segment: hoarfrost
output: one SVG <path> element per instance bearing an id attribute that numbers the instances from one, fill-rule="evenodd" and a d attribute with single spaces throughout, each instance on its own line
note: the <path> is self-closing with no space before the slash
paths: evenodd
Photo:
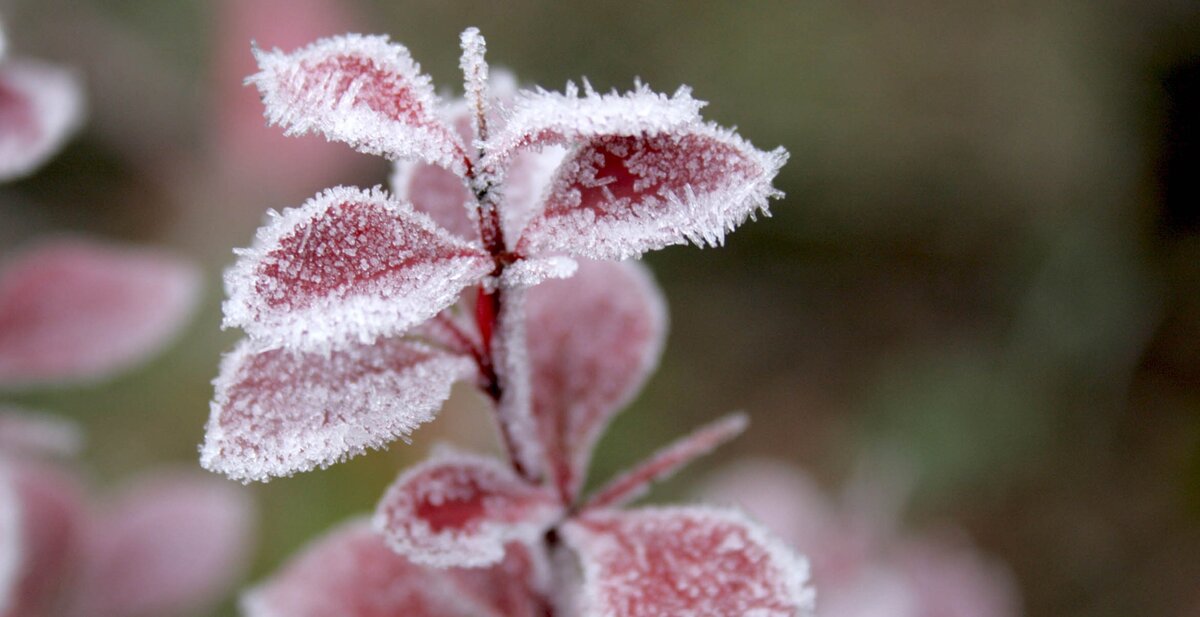
<path id="1" fill-rule="evenodd" d="M 500 278 L 500 286 L 506 288 L 531 287 L 550 279 L 564 279 L 573 276 L 578 268 L 578 263 L 571 258 L 558 256 L 534 257 L 518 260 L 506 268 Z"/>
<path id="2" fill-rule="evenodd" d="M 35 60 L 8 60 L 0 64 L 0 181 L 21 177 L 33 171 L 59 150 L 69 135 L 81 124 L 84 113 L 84 101 L 79 77 L 73 71 Z"/>
<path id="3" fill-rule="evenodd" d="M 550 471 L 562 495 L 569 500 L 577 494 L 586 475 L 593 449 L 605 427 L 639 390 L 660 357 L 667 326 L 666 303 L 646 268 L 642 264 L 583 261 L 574 277 L 564 280 L 550 281 L 529 290 L 527 324 L 532 335 L 527 338 L 532 380 L 532 401 L 539 439 L 544 445 Z"/>
<path id="4" fill-rule="evenodd" d="M 581 617 L 704 617 L 719 616 L 792 617 L 811 614 L 814 596 L 808 582 L 808 563 L 758 525 L 736 511 L 702 507 L 675 507 L 671 508 L 647 508 L 628 511 L 600 510 L 583 514 L 564 525 L 564 539 L 581 557 L 584 578 L 578 606 Z"/>
<path id="5" fill-rule="evenodd" d="M 495 459 L 444 450 L 432 459 L 405 471 L 387 491 L 378 505 L 374 521 L 377 530 L 383 533 L 390 547 L 414 562 L 436 567 L 480 567 L 497 563 L 504 558 L 506 545 L 514 541 L 532 542 L 537 540 L 560 514 L 562 509 L 551 490 L 525 481 Z"/>
<path id="6" fill-rule="evenodd" d="M 241 481 L 262 480 L 328 465 L 406 436 L 417 426 L 432 419 L 449 393 L 453 381 L 474 375 L 475 365 L 468 358 L 442 353 L 418 344 L 387 338 L 372 345 L 354 345 L 325 354 L 297 352 L 284 349 L 261 350 L 253 341 L 243 341 L 222 361 L 201 454 L 202 466 Z"/>
<path id="7" fill-rule="evenodd" d="M 564 93 L 551 92 L 540 89 L 520 92 L 506 116 L 505 128 L 495 136 L 488 145 L 489 153 L 501 162 L 507 161 L 523 148 L 555 144 L 568 145 L 605 136 L 637 136 L 647 134 L 672 133 L 700 125 L 699 111 L 706 103 L 692 98 L 690 89 L 682 86 L 671 97 L 651 91 L 646 85 L 638 83 L 633 91 L 623 94 L 614 92 L 598 95 L 585 80 L 583 96 L 573 83 L 568 83 Z"/>
<path id="8" fill-rule="evenodd" d="M 404 46 L 390 42 L 386 36 L 366 36 L 350 34 L 320 40 L 290 54 L 277 50 L 272 51 L 254 50 L 261 71 L 247 79 L 247 83 L 255 85 L 262 94 L 266 116 L 270 123 L 282 126 L 289 136 L 317 132 L 331 139 L 345 142 L 362 152 L 384 156 L 390 159 L 417 158 L 445 167 L 460 175 L 465 175 L 465 149 L 459 138 L 439 115 L 436 98 L 428 76 L 422 74 Z"/>
<path id="9" fill-rule="evenodd" d="M 559 252 L 596 259 L 623 259 L 670 245 L 687 243 L 716 246 L 723 243 L 725 234 L 758 212 L 768 213 L 768 199 L 783 195 L 772 187 L 772 180 L 788 156 L 783 149 L 762 153 L 732 132 L 710 124 L 683 131 L 636 136 L 603 136 L 592 139 L 571 152 L 558 171 L 541 212 L 530 222 L 517 246 L 522 253 Z"/>
<path id="10" fill-rule="evenodd" d="M 0 272 L 0 388 L 54 382 L 100 379 L 124 369 L 158 350 L 180 329 L 192 312 L 199 292 L 199 275 L 191 265 L 158 251 L 118 248 L 79 239 L 62 239 L 40 243 L 10 258 Z"/>
<path id="11" fill-rule="evenodd" d="M 444 570 L 430 569 L 411 562 L 389 548 L 366 520 L 354 520 L 336 529 L 309 546 L 279 573 L 242 597 L 241 607 L 245 617 L 379 617 L 403 615 L 407 617 L 504 617 L 459 590 L 454 580 Z"/>
<path id="12" fill-rule="evenodd" d="M 652 483 L 666 479 L 697 458 L 706 454 L 741 434 L 749 423 L 745 413 L 734 413 L 707 425 L 665 447 L 631 470 L 617 477 L 590 497 L 585 505 L 584 509 L 611 507 L 616 507 L 632 501 L 644 495 Z"/>
<path id="13" fill-rule="evenodd" d="M 451 235 L 428 218 L 376 188 L 369 191 L 338 186 L 318 194 L 299 209 L 288 210 L 259 230 L 254 247 L 241 252 L 238 261 L 225 274 L 228 299 L 224 305 L 224 326 L 240 326 L 252 337 L 268 343 L 306 350 L 325 349 L 352 341 L 369 343 L 379 336 L 396 335 L 431 317 L 454 302 L 462 289 L 478 281 L 493 268 L 492 258 L 476 246 Z"/>

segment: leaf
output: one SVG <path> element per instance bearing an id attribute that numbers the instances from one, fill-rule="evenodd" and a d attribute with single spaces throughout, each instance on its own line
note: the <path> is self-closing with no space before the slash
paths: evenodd
<path id="1" fill-rule="evenodd" d="M 8 466 L 12 490 L 8 497 L 15 498 L 19 533 L 16 556 L 16 584 L 9 600 L 10 617 L 48 614 L 68 590 L 67 584 L 77 572 L 82 527 L 85 515 L 81 489 L 74 478 L 50 466 L 21 462 Z"/>
<path id="2" fill-rule="evenodd" d="M 246 617 L 473 617 L 509 617 L 496 614 L 459 590 L 456 582 L 443 571 L 414 564 L 387 547 L 382 539 L 365 520 L 355 520 L 341 526 L 309 546 L 280 572 L 245 595 L 242 601 L 242 611 Z"/>
<path id="3" fill-rule="evenodd" d="M 202 466 L 240 481 L 263 480 L 329 465 L 405 436 L 420 424 L 431 420 L 447 397 L 454 381 L 474 375 L 475 367 L 471 360 L 400 340 L 386 338 L 373 345 L 353 345 L 327 354 L 299 352 L 282 349 L 260 350 L 253 341 L 242 341 L 222 362 L 201 455 Z"/>
<path id="4" fill-rule="evenodd" d="M 643 495 L 652 483 L 666 479 L 697 458 L 704 455 L 741 434 L 749 423 L 745 413 L 734 413 L 702 427 L 662 449 L 632 469 L 615 478 L 590 497 L 582 509 L 588 509 L 616 507 L 632 501 Z"/>
<path id="5" fill-rule="evenodd" d="M 811 615 L 814 591 L 807 586 L 808 570 L 806 562 L 753 522 L 735 511 L 700 507 L 674 507 L 625 511 L 595 510 L 570 521 L 563 529 L 567 544 L 579 553 L 583 567 L 583 586 L 579 596 L 579 614 L 585 617 L 655 617 L 665 615 L 692 615 L 778 617 Z"/>
<path id="6" fill-rule="evenodd" d="M 84 111 L 82 88 L 77 75 L 68 69 L 32 60 L 8 60 L 0 64 L 0 182 L 28 175 L 60 149 L 67 138 L 81 124 Z"/>
<path id="7" fill-rule="evenodd" d="M 162 347 L 187 321 L 198 298 L 199 275 L 191 265 L 157 251 L 113 247 L 78 239 L 61 239 L 43 242 L 8 259 L 0 273 L 0 386 L 9 387 L 56 382 L 98 380 L 138 363 Z"/>
<path id="8" fill-rule="evenodd" d="M 596 259 L 623 259 L 656 249 L 689 241 L 701 246 L 723 244 L 725 234 L 759 211 L 767 212 L 767 198 L 783 196 L 771 183 L 788 156 L 784 150 L 761 152 L 732 132 L 707 124 L 679 131 L 630 136 L 608 135 L 593 138 L 571 152 L 559 168 L 541 212 L 531 221 L 517 245 L 518 251 L 527 254 L 559 252 Z"/>
<path id="9" fill-rule="evenodd" d="M 402 474 L 388 490 L 377 507 L 374 524 L 384 535 L 389 546 L 414 562 L 436 567 L 479 567 L 497 563 L 504 557 L 506 545 L 514 541 L 537 541 L 563 511 L 551 490 L 525 481 L 497 460 L 444 450 L 432 459 L 414 467 Z"/>
<path id="10" fill-rule="evenodd" d="M 246 80 L 262 92 L 266 118 L 272 123 L 280 125 L 292 136 L 318 131 L 330 139 L 345 142 L 362 152 L 386 156 L 390 159 L 417 158 L 446 167 L 459 175 L 465 174 L 465 150 L 458 137 L 439 114 L 432 86 L 404 46 L 390 42 L 386 36 L 367 36 L 349 34 L 319 40 L 290 54 L 278 50 L 254 52 L 261 71 Z"/>
<path id="11" fill-rule="evenodd" d="M 604 428 L 638 391 L 659 360 L 667 325 L 665 302 L 646 269 L 639 264 L 583 261 L 572 279 L 549 281 L 528 291 L 528 355 L 532 373 L 532 401 L 536 424 L 555 483 L 567 503 L 572 502 L 585 478 L 592 452 Z"/>
<path id="12" fill-rule="evenodd" d="M 502 128 L 487 146 L 493 159 L 500 163 L 507 163 L 520 151 L 527 148 L 538 150 L 547 145 L 572 145 L 605 136 L 640 136 L 646 134 L 669 133 L 700 124 L 699 110 L 707 103 L 692 98 L 690 89 L 682 87 L 671 97 L 651 91 L 647 86 L 638 83 L 633 91 L 623 94 L 598 94 L 585 81 L 583 97 L 574 83 L 568 83 L 564 93 L 549 92 L 544 90 L 518 92 Z"/>
<path id="13" fill-rule="evenodd" d="M 550 584 L 553 577 L 543 551 L 530 544 L 515 542 L 506 546 L 504 559 L 493 566 L 484 568 L 452 568 L 445 571 L 453 578 L 461 593 L 466 594 L 493 609 L 496 615 L 504 617 L 543 617 L 547 614 L 543 603 L 551 594 Z"/>
<path id="14" fill-rule="evenodd" d="M 154 617 L 160 615 L 195 614 L 220 599 L 247 564 L 251 543 L 252 505 L 244 491 L 211 475 L 190 471 L 158 471 L 137 480 L 93 521 L 86 536 L 85 571 L 77 585 L 73 614 L 77 617 Z"/>
<path id="15" fill-rule="evenodd" d="M 400 161 L 395 164 L 390 183 L 397 200 L 411 202 L 415 210 L 426 214 L 439 225 L 460 239 L 479 241 L 479 228 L 477 219 L 472 217 L 473 197 L 462 178 L 439 166 L 416 161 Z"/>
<path id="16" fill-rule="evenodd" d="M 306 350 L 322 350 L 349 342 L 371 343 L 377 337 L 399 334 L 453 303 L 462 289 L 480 280 L 493 269 L 492 258 L 477 247 L 450 235 L 424 215 L 415 212 L 378 189 L 338 187 L 320 193 L 298 209 L 286 210 L 258 232 L 254 248 L 241 252 L 237 263 L 226 272 L 225 326 L 240 326 L 251 336 L 273 346 L 281 345 Z"/>

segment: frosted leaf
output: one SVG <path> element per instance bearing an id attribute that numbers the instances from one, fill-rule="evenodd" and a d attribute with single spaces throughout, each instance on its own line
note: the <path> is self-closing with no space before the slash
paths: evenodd
<path id="1" fill-rule="evenodd" d="M 639 82 L 633 91 L 623 94 L 616 93 L 598 94 L 585 82 L 583 96 L 574 84 L 568 83 L 565 93 L 549 92 L 544 90 L 522 91 L 516 97 L 507 116 L 504 128 L 490 141 L 489 150 L 496 161 L 506 162 L 524 148 L 555 144 L 568 145 L 604 136 L 636 136 L 655 133 L 674 133 L 700 124 L 699 110 L 707 103 L 692 98 L 690 89 L 681 86 L 671 97 L 653 91 Z"/>
<path id="2" fill-rule="evenodd" d="M 514 248 L 524 229 L 537 213 L 550 187 L 552 178 L 566 155 L 567 150 L 559 146 L 546 146 L 537 150 L 525 150 L 516 155 L 509 166 L 502 185 L 498 189 L 501 194 L 500 212 L 506 241 L 510 249 Z"/>
<path id="3" fill-rule="evenodd" d="M 479 241 L 479 226 L 476 217 L 472 217 L 474 198 L 462 178 L 441 167 L 417 161 L 400 161 L 395 164 L 390 184 L 397 200 L 410 202 L 415 210 L 425 213 L 439 225 L 459 238 Z"/>
<path id="4" fill-rule="evenodd" d="M 616 507 L 643 496 L 652 483 L 666 479 L 691 462 L 741 434 L 747 426 L 748 418 L 744 413 L 735 413 L 707 425 L 665 447 L 634 468 L 611 481 L 588 499 L 584 509 Z"/>
<path id="5" fill-rule="evenodd" d="M 548 596 L 552 575 L 544 552 L 527 544 L 515 542 L 506 546 L 504 559 L 491 567 L 477 568 L 452 568 L 444 571 L 456 581 L 459 591 L 492 608 L 499 617 L 544 617 L 545 611 L 537 599 Z"/>
<path id="6" fill-rule="evenodd" d="M 584 580 L 579 599 L 581 617 L 705 617 L 709 616 L 790 617 L 812 614 L 813 590 L 807 586 L 808 570 L 806 562 L 761 527 L 735 511 L 701 507 L 677 507 L 673 508 L 648 508 L 629 511 L 600 510 L 590 512 L 567 523 L 563 528 L 565 541 L 581 556 Z"/>
<path id="7" fill-rule="evenodd" d="M 504 557 L 506 544 L 515 541 L 537 541 L 563 510 L 551 490 L 525 481 L 496 459 L 444 451 L 432 459 L 407 470 L 389 488 L 378 505 L 374 521 L 377 529 L 383 533 L 389 546 L 412 561 L 436 567 L 479 567 L 497 563 Z"/>
<path id="8" fill-rule="evenodd" d="M 459 590 L 454 580 L 443 570 L 427 568 L 413 563 L 391 550 L 365 520 L 355 520 L 336 529 L 307 547 L 280 572 L 244 596 L 241 605 L 245 617 L 454 617 L 509 617 L 496 614 Z"/>
<path id="9" fill-rule="evenodd" d="M 294 52 L 253 50 L 261 71 L 247 79 L 247 83 L 255 85 L 262 95 L 268 122 L 282 126 L 289 135 L 318 132 L 333 140 L 344 141 L 360 151 L 385 156 L 390 159 L 415 158 L 446 167 L 461 175 L 465 173 L 465 150 L 458 137 L 440 116 L 432 86 L 403 46 L 390 42 L 386 36 L 368 36 L 349 34 L 319 40 Z"/>
<path id="10" fill-rule="evenodd" d="M 244 568 L 250 553 L 250 537 L 253 509 L 247 494 L 241 488 L 204 473 L 189 471 L 161 471 L 142 478 L 123 491 L 88 527 L 85 544 L 84 575 L 77 582 L 73 613 L 74 617 L 154 617 L 162 615 L 195 614 L 219 600 Z"/>
<path id="11" fill-rule="evenodd" d="M 296 352 L 285 349 L 260 350 L 253 341 L 244 341 L 223 359 L 201 453 L 202 466 L 242 481 L 267 479 L 329 465 L 409 435 L 419 424 L 430 421 L 449 395 L 452 382 L 474 375 L 475 366 L 470 359 L 396 339 L 384 339 L 373 345 L 354 345 L 325 354 Z"/>
<path id="12" fill-rule="evenodd" d="M 477 247 L 452 236 L 426 217 L 380 191 L 338 187 L 320 193 L 298 209 L 286 210 L 258 232 L 255 247 L 241 252 L 238 261 L 226 272 L 225 326 L 240 326 L 252 337 L 270 344 L 308 350 L 325 349 L 351 341 L 370 343 L 377 337 L 397 334 L 433 316 L 456 300 L 460 291 L 493 270 L 492 258 Z"/>
<path id="13" fill-rule="evenodd" d="M 641 264 L 583 261 L 572 279 L 549 281 L 528 291 L 528 349 L 532 378 L 532 402 L 540 440 L 544 445 L 554 481 L 565 498 L 571 502 L 585 479 L 592 451 L 604 428 L 638 391 L 659 360 L 667 325 L 665 301 L 646 269 Z"/>
<path id="14" fill-rule="evenodd" d="M 79 427 L 74 423 L 58 417 L 21 410 L 10 406 L 0 406 L 0 454 L 23 456 L 36 456 L 47 455 L 65 457 L 76 455 L 82 447 L 83 438 Z"/>
<path id="15" fill-rule="evenodd" d="M 578 263 L 571 258 L 558 256 L 534 257 L 521 259 L 515 262 L 505 269 L 500 278 L 500 285 L 505 288 L 526 287 L 531 287 L 550 279 L 562 279 L 569 278 L 575 274 L 578 268 Z"/>
<path id="16" fill-rule="evenodd" d="M 759 211 L 767 213 L 767 198 L 783 196 L 771 183 L 788 156 L 784 150 L 761 152 L 732 132 L 707 124 L 683 131 L 634 136 L 603 136 L 592 139 L 569 154 L 556 175 L 542 210 L 530 223 L 516 247 L 523 253 L 560 252 L 597 259 L 624 259 L 647 251 L 690 241 L 701 246 L 723 244 L 725 234 Z"/>
<path id="17" fill-rule="evenodd" d="M 66 139 L 81 123 L 84 111 L 82 88 L 77 75 L 68 69 L 32 60 L 11 60 L 0 63 L 0 181 L 13 179 L 29 174 L 61 148 Z"/>
<path id="18" fill-rule="evenodd" d="M 82 528 L 85 512 L 80 489 L 74 479 L 51 467 L 22 462 L 9 467 L 17 504 L 20 529 L 18 564 L 18 581 L 10 603 L 11 617 L 50 614 L 51 607 L 57 606 L 77 570 Z"/>
<path id="19" fill-rule="evenodd" d="M 62 239 L 42 243 L 10 258 L 0 272 L 0 385 L 9 387 L 52 382 L 99 379 L 123 370 L 159 350 L 186 322 L 196 302 L 199 288 L 199 275 L 191 265 L 157 251 L 114 247 L 77 239 Z"/>

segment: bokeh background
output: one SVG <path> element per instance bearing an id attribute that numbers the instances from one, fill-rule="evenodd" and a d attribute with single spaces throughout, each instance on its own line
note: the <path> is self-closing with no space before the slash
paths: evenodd
<path id="1" fill-rule="evenodd" d="M 256 94 L 240 83 L 253 69 L 248 42 L 292 48 L 321 35 L 353 31 L 388 33 L 406 45 L 449 96 L 459 93 L 457 33 L 470 24 L 483 29 L 493 64 L 512 68 L 523 82 L 555 89 L 584 75 L 599 89 L 628 88 L 636 76 L 665 92 L 687 83 L 709 104 L 705 114 L 767 149 L 783 145 L 793 156 L 776 183 L 788 196 L 772 205 L 773 217 L 737 230 L 722 250 L 675 247 L 646 257 L 668 295 L 673 323 L 661 369 L 601 444 L 595 476 L 602 478 L 688 428 L 732 409 L 749 410 L 754 425 L 744 438 L 662 487 L 651 500 L 685 497 L 700 478 L 736 457 L 769 456 L 799 463 L 832 491 L 870 460 L 902 460 L 916 480 L 904 518 L 913 528 L 953 523 L 1012 570 L 1028 616 L 1200 615 L 1200 4 L 1182 0 L 1020 2 L 844 1 L 672 2 L 224 0 L 10 0 L 1 4 L 13 52 L 76 66 L 86 79 L 90 115 L 84 131 L 38 174 L 0 188 L 0 246 L 5 252 L 46 234 L 70 232 L 169 248 L 205 266 L 206 302 L 188 332 L 149 365 L 102 384 L 4 394 L 6 400 L 76 419 L 88 430 L 87 470 L 101 486 L 149 465 L 195 462 L 218 358 L 239 335 L 219 330 L 222 268 L 232 261 L 231 247 L 247 245 L 266 208 L 293 206 L 328 185 L 386 183 L 386 163 L 315 139 L 289 140 L 264 127 Z M 261 504 L 257 557 L 247 580 L 258 579 L 336 520 L 369 510 L 395 473 L 442 439 L 495 448 L 483 403 L 463 388 L 438 420 L 404 443 L 334 468 L 246 488 Z"/>

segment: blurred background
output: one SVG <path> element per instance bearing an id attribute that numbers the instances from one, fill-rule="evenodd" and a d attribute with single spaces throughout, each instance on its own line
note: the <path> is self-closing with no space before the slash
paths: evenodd
<path id="1" fill-rule="evenodd" d="M 386 184 L 387 163 L 314 138 L 288 139 L 264 126 L 256 93 L 240 84 L 253 69 L 249 43 L 292 49 L 319 36 L 355 31 L 386 33 L 406 45 L 447 96 L 460 94 L 458 32 L 474 24 L 487 36 L 490 62 L 514 69 L 522 83 L 556 89 L 584 75 L 600 90 L 629 88 L 637 76 L 662 92 L 690 84 L 712 120 L 738 129 L 760 148 L 787 147 L 792 158 L 775 182 L 788 196 L 772 204 L 773 217 L 739 229 L 719 251 L 676 247 L 646 257 L 667 293 L 673 323 L 661 369 L 601 443 L 594 483 L 695 425 L 735 408 L 750 411 L 754 423 L 745 437 L 663 486 L 651 500 L 685 498 L 704 475 L 739 457 L 768 456 L 800 464 L 833 492 L 867 460 L 893 456 L 911 468 L 915 482 L 903 517 L 913 527 L 948 524 L 966 529 L 980 550 L 1009 565 L 1029 616 L 1200 615 L 1200 4 L 1185 0 L 1018 2 L 578 2 L 521 0 L 436 2 L 285 0 L 10 0 L 1 4 L 12 52 L 75 66 L 85 77 L 90 116 L 81 134 L 36 175 L 0 188 L 0 247 L 5 252 L 41 236 L 67 232 L 164 247 L 204 264 L 206 303 L 185 335 L 149 365 L 99 385 L 4 394 L 7 401 L 77 419 L 87 429 L 86 469 L 102 485 L 150 465 L 195 462 L 219 356 L 239 335 L 220 331 L 221 271 L 250 239 L 266 208 L 294 206 L 330 184 Z M 246 488 L 262 505 L 253 581 L 274 570 L 286 556 L 338 520 L 369 510 L 396 473 L 441 439 L 495 448 L 483 403 L 464 387 L 440 417 L 404 444 L 322 471 Z"/>

